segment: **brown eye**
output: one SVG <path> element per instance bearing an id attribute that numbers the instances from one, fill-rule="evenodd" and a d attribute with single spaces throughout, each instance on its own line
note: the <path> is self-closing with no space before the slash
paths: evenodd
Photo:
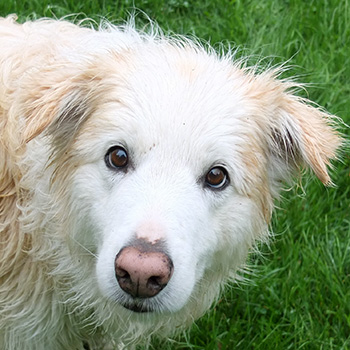
<path id="1" fill-rule="evenodd" d="M 222 167 L 213 167 L 207 174 L 205 178 L 205 181 L 208 186 L 214 189 L 220 189 L 224 187 L 228 182 L 228 175 L 226 169 Z"/>
<path id="2" fill-rule="evenodd" d="M 107 153 L 105 159 L 107 166 L 111 168 L 115 168 L 117 169 L 126 167 L 128 164 L 128 155 L 126 151 L 123 147 L 119 146 L 115 146 L 110 149 Z"/>

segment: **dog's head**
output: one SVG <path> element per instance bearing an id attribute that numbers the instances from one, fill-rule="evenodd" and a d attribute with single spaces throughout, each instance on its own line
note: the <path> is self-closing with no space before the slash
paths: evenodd
<path id="1" fill-rule="evenodd" d="M 110 49 L 103 55 L 94 55 L 67 70 L 46 73 L 52 81 L 50 91 L 39 90 L 40 82 L 33 82 L 33 92 L 26 115 L 33 116 L 27 123 L 27 138 L 32 139 L 41 133 L 50 144 L 49 169 L 53 169 L 51 190 L 59 204 L 56 217 L 66 228 L 76 259 L 83 261 L 82 252 L 89 251 L 88 258 L 95 269 L 88 271 L 97 283 L 86 288 L 97 288 L 102 295 L 132 312 L 165 313 L 191 308 L 195 318 L 209 305 L 217 293 L 220 283 L 233 276 L 255 241 L 266 235 L 273 205 L 283 182 L 304 166 L 311 169 L 324 184 L 331 184 L 327 169 L 340 143 L 340 138 L 332 126 L 332 117 L 291 93 L 292 84 L 277 80 L 273 72 L 257 73 L 193 45 L 150 39 L 124 50 L 114 52 Z"/>

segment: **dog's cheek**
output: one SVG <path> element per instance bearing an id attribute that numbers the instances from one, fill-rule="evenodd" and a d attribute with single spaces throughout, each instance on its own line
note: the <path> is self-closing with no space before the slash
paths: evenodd
<path id="1" fill-rule="evenodd" d="M 108 190 L 104 184 L 103 177 L 97 164 L 89 164 L 78 167 L 73 177 L 69 195 L 70 199 L 69 201 L 70 215 L 75 217 L 74 224 L 76 226 L 72 231 L 76 235 L 72 238 L 83 248 L 86 248 L 95 254 L 101 246 L 103 241 L 103 233 L 104 221 L 106 220 L 105 211 L 109 194 Z"/>
<path id="2" fill-rule="evenodd" d="M 96 269 L 95 271 L 99 289 L 102 294 L 103 295 L 108 298 L 113 299 L 116 292 L 117 287 L 117 281 L 115 277 L 115 273 L 114 266 L 115 255 L 112 244 L 108 244 L 106 241 L 100 250 L 98 254 L 96 265 Z"/>
<path id="3" fill-rule="evenodd" d="M 216 251 L 218 247 L 220 238 L 216 231 L 210 200 L 201 192 L 194 194 L 192 199 L 187 198 L 187 203 L 182 206 L 183 209 L 181 213 L 177 213 L 173 221 L 177 221 L 177 227 L 173 227 L 169 230 L 168 239 L 168 243 L 169 249 L 173 258 L 175 267 L 173 279 L 174 285 L 181 285 L 182 294 L 188 298 L 199 283 L 200 284 L 205 272 L 210 266 Z"/>
<path id="4" fill-rule="evenodd" d="M 212 252 L 206 256 L 203 256 L 203 261 L 206 265 L 206 270 L 204 273 L 204 279 L 218 285 L 229 278 L 234 277 L 238 269 L 244 266 L 248 254 L 254 246 L 256 241 L 267 237 L 268 225 L 262 212 L 260 202 L 254 197 L 250 195 L 238 192 L 232 182 L 232 187 L 228 189 L 209 211 L 211 216 L 209 220 L 212 226 L 211 236 Z"/>

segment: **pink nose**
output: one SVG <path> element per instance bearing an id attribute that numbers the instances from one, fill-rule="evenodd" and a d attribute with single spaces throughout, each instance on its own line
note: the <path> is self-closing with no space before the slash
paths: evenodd
<path id="1" fill-rule="evenodd" d="M 169 256 L 159 249 L 153 249 L 153 245 L 143 240 L 141 245 L 131 245 L 123 248 L 117 255 L 115 261 L 115 272 L 118 283 L 122 289 L 133 297 L 146 298 L 152 297 L 156 295 L 168 284 L 173 272 L 173 264 Z"/>

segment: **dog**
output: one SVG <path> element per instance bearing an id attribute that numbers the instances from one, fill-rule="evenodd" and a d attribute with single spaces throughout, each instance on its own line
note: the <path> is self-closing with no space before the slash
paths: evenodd
<path id="1" fill-rule="evenodd" d="M 282 69 L 269 69 L 260 73 L 256 67 L 248 68 L 243 60 L 235 60 L 232 53 L 220 54 L 192 39 L 166 36 L 153 24 L 148 32 L 139 31 L 131 24 L 116 27 L 106 22 L 97 29 L 60 20 L 44 19 L 18 24 L 14 15 L 0 20 L 0 177 L 0 348 L 4 350 L 63 350 L 102 349 L 107 346 L 122 347 L 149 341 L 152 336 L 164 337 L 189 325 L 206 311 L 218 297 L 222 286 L 235 278 L 257 241 L 266 240 L 273 206 L 282 188 L 308 168 L 326 185 L 332 184 L 328 169 L 342 142 L 337 127 L 337 118 L 295 94 L 296 83 L 279 78 Z"/>

